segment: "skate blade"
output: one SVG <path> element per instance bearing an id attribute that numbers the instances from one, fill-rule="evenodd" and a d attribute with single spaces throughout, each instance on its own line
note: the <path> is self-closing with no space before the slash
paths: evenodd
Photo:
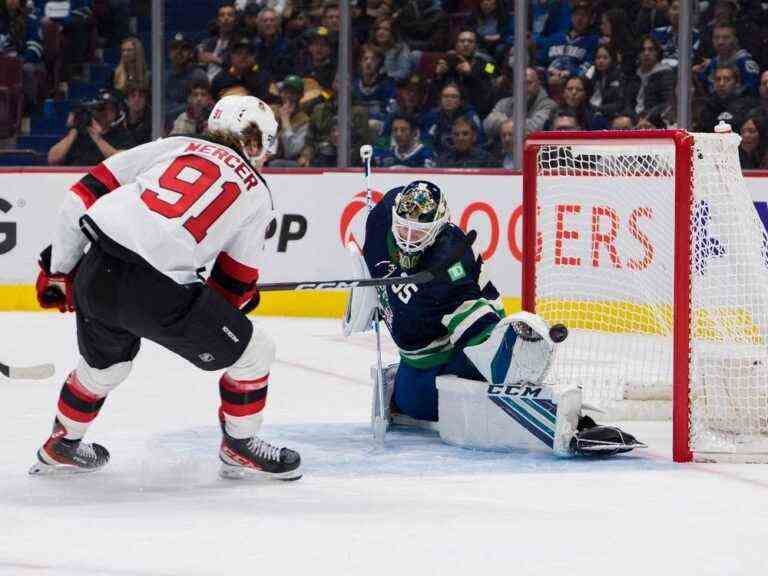
<path id="1" fill-rule="evenodd" d="M 93 473 L 101 468 L 82 468 L 77 466 L 60 464 L 55 465 L 51 465 L 41 462 L 37 462 L 29 469 L 28 474 L 31 476 L 68 476 Z"/>
<path id="2" fill-rule="evenodd" d="M 242 466 L 234 466 L 222 463 L 219 473 L 220 477 L 225 479 L 244 480 L 271 481 L 292 481 L 300 479 L 302 476 L 301 467 L 297 468 L 293 470 L 280 473 L 270 473 L 255 469 Z"/>

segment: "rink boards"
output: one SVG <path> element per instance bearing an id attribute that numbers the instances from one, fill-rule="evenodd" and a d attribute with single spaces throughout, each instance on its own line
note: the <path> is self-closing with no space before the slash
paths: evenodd
<path id="1" fill-rule="evenodd" d="M 265 174 L 280 215 L 276 232 L 269 240 L 260 279 L 265 282 L 339 279 L 351 276 L 352 267 L 343 243 L 351 239 L 362 240 L 366 208 L 363 176 L 357 171 L 309 171 L 271 170 Z M 375 173 L 373 179 L 375 195 L 416 178 L 430 178 L 447 191 L 453 221 L 463 228 L 476 230 L 479 236 L 474 246 L 482 252 L 490 275 L 502 294 L 508 310 L 519 309 L 522 248 L 522 175 L 500 170 L 466 171 L 436 171 L 391 171 Z M 37 310 L 33 286 L 37 271 L 37 255 L 50 241 L 60 204 L 69 187 L 84 174 L 81 169 L 5 169 L 0 174 L 0 310 Z M 265 315 L 339 317 L 344 310 L 345 292 L 265 293 L 257 313 Z M 763 222 L 768 222 L 768 180 L 762 174 L 746 178 L 747 186 Z M 579 186 L 601 185 L 600 179 L 585 177 L 579 180 Z"/>

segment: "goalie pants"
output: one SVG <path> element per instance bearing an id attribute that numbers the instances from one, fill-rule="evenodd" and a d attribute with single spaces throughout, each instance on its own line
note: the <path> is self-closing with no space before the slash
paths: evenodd
<path id="1" fill-rule="evenodd" d="M 423 369 L 413 367 L 401 360 L 396 374 L 393 400 L 396 410 L 406 415 L 421 420 L 438 421 L 438 394 L 436 384 L 436 377 L 442 375 L 453 375 L 472 380 L 484 381 L 483 377 L 463 352 L 459 351 L 447 362 L 431 368 Z"/>

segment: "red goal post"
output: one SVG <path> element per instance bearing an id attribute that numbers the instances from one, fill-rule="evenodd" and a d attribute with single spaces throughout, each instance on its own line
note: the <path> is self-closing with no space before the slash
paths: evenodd
<path id="1" fill-rule="evenodd" d="M 523 163 L 523 309 L 540 313 L 550 322 L 563 322 L 571 328 L 571 336 L 557 352 L 549 378 L 554 385 L 582 385 L 586 400 L 628 417 L 643 418 L 651 404 L 655 409 L 670 404 L 673 423 L 673 456 L 676 461 L 768 461 L 768 298 L 759 293 L 768 291 L 768 240 L 744 185 L 738 161 L 738 136 L 731 134 L 694 134 L 681 130 L 653 130 L 649 131 L 537 132 L 526 139 Z"/>

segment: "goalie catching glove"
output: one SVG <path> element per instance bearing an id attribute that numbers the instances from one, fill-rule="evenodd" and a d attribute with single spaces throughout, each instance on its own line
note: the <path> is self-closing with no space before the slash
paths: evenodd
<path id="1" fill-rule="evenodd" d="M 75 310 L 73 298 L 73 283 L 75 272 L 74 270 L 68 274 L 51 272 L 52 245 L 48 245 L 41 253 L 38 262 L 40 269 L 36 283 L 37 300 L 42 308 L 49 309 L 58 308 L 60 312 L 71 312 Z"/>

